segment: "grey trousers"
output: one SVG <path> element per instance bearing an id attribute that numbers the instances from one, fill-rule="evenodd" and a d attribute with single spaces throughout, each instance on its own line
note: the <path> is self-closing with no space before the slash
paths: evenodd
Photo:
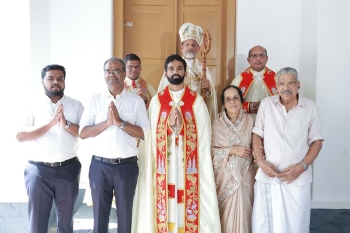
<path id="1" fill-rule="evenodd" d="M 57 221 L 57 232 L 62 233 L 73 233 L 73 215 L 75 202 L 78 196 L 81 165 L 79 161 L 76 161 L 71 164 L 65 166 L 53 168 L 39 165 L 29 164 L 27 165 L 24 172 L 26 189 L 29 200 L 28 204 L 29 224 L 29 233 L 48 233 L 48 224 L 53 201 L 55 201 Z"/>
<path id="2" fill-rule="evenodd" d="M 118 233 L 130 233 L 131 231 L 132 212 L 133 200 L 135 192 L 139 170 L 137 162 L 118 165 L 112 165 L 104 164 L 92 159 L 89 172 L 89 176 L 92 199 L 93 203 L 94 225 L 94 233 L 108 233 L 108 226 L 111 207 L 113 196 L 113 189 L 114 192 L 116 203 L 118 223 Z"/>

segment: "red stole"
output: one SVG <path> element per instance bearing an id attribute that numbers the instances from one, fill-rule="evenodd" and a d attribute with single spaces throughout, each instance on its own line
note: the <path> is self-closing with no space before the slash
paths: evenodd
<path id="1" fill-rule="evenodd" d="M 184 173 L 185 185 L 184 190 L 178 190 L 178 203 L 184 203 L 185 208 L 184 219 L 184 232 L 199 233 L 199 227 L 200 199 L 199 197 L 200 185 L 198 172 L 199 168 L 197 141 L 198 137 L 197 132 L 197 127 L 193 107 L 195 101 L 197 97 L 197 93 L 186 87 L 181 100 L 183 104 L 179 107 L 183 118 L 183 123 L 180 132 L 183 137 L 184 142 L 183 146 L 184 158 Z M 175 193 L 174 186 L 167 183 L 167 174 L 168 176 L 167 165 L 168 158 L 167 138 L 172 132 L 168 123 L 169 115 L 173 108 L 170 104 L 173 101 L 168 86 L 162 92 L 158 93 L 158 98 L 160 105 L 160 111 L 156 131 L 156 172 L 155 181 L 156 185 L 155 189 L 156 195 L 156 218 L 157 226 L 156 228 L 158 233 L 168 233 L 168 196 L 175 197 Z"/>
<path id="2" fill-rule="evenodd" d="M 270 96 L 276 94 L 277 91 L 275 79 L 275 72 L 266 67 L 265 66 L 265 71 L 263 74 L 264 78 L 262 79 L 268 92 Z M 254 79 L 253 78 L 253 73 L 252 73 L 250 68 L 248 68 L 241 74 L 243 80 L 239 83 L 238 87 L 241 89 L 243 96 L 244 99 Z M 249 102 L 244 102 L 242 108 L 246 110 L 247 113 L 250 113 L 249 108 Z"/>

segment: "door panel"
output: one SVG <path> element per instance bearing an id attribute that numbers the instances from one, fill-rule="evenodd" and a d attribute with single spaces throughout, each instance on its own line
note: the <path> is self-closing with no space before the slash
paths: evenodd
<path id="1" fill-rule="evenodd" d="M 141 77 L 143 78 L 153 86 L 156 91 L 163 72 L 163 66 L 165 58 L 170 54 L 175 53 L 176 49 L 176 41 L 174 29 L 174 11 L 176 11 L 173 0 L 124 0 L 124 43 L 123 56 L 129 53 L 135 53 L 140 57 L 142 65 Z M 133 26 L 126 26 L 126 22 L 130 22 L 127 24 Z"/>

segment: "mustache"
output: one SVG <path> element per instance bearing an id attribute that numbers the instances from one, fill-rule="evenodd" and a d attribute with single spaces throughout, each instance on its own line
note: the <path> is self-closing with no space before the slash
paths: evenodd
<path id="1" fill-rule="evenodd" d="M 290 90 L 283 90 L 281 93 L 283 94 L 288 93 L 288 94 L 292 94 L 292 91 Z"/>
<path id="2" fill-rule="evenodd" d="M 62 87 L 57 84 L 54 85 L 50 87 L 52 88 L 54 87 L 58 87 L 60 88 Z"/>
<path id="3" fill-rule="evenodd" d="M 176 77 L 181 78 L 181 76 L 177 74 L 175 74 L 170 77 L 172 78 Z"/>

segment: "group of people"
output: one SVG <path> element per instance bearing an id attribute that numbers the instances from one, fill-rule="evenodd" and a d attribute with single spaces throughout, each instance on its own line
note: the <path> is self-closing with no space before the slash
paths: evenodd
<path id="1" fill-rule="evenodd" d="M 19 142 L 29 141 L 32 147 L 28 154 L 28 164 L 25 170 L 25 184 L 29 200 L 29 233 L 46 233 L 53 201 L 55 202 L 57 218 L 57 232 L 72 233 L 74 205 L 78 195 L 81 164 L 77 156 L 78 136 L 82 139 L 90 138 L 92 143 L 89 177 L 93 207 L 94 233 L 107 233 L 110 213 L 113 197 L 117 206 L 118 232 L 138 232 L 245 233 L 268 233 L 272 232 L 293 233 L 309 232 L 312 172 L 310 166 L 321 149 L 323 140 L 316 103 L 299 95 L 300 83 L 296 69 L 286 67 L 276 73 L 265 66 L 268 59 L 266 48 L 255 46 L 247 52 L 249 67 L 233 80 L 222 92 L 220 98 L 224 110 L 218 113 L 215 85 L 208 70 L 206 79 L 202 79 L 202 67 L 196 57 L 202 42 L 202 27 L 186 22 L 179 30 L 182 56 L 174 54 L 166 58 L 158 92 L 140 76 L 142 67 L 140 58 L 135 54 L 127 54 L 124 59 L 113 57 L 104 62 L 104 74 L 107 90 L 92 96 L 86 106 L 64 94 L 66 75 L 65 67 L 55 64 L 44 67 L 41 72 L 44 94 L 33 100 L 24 115 L 24 122 L 16 137 Z"/>

